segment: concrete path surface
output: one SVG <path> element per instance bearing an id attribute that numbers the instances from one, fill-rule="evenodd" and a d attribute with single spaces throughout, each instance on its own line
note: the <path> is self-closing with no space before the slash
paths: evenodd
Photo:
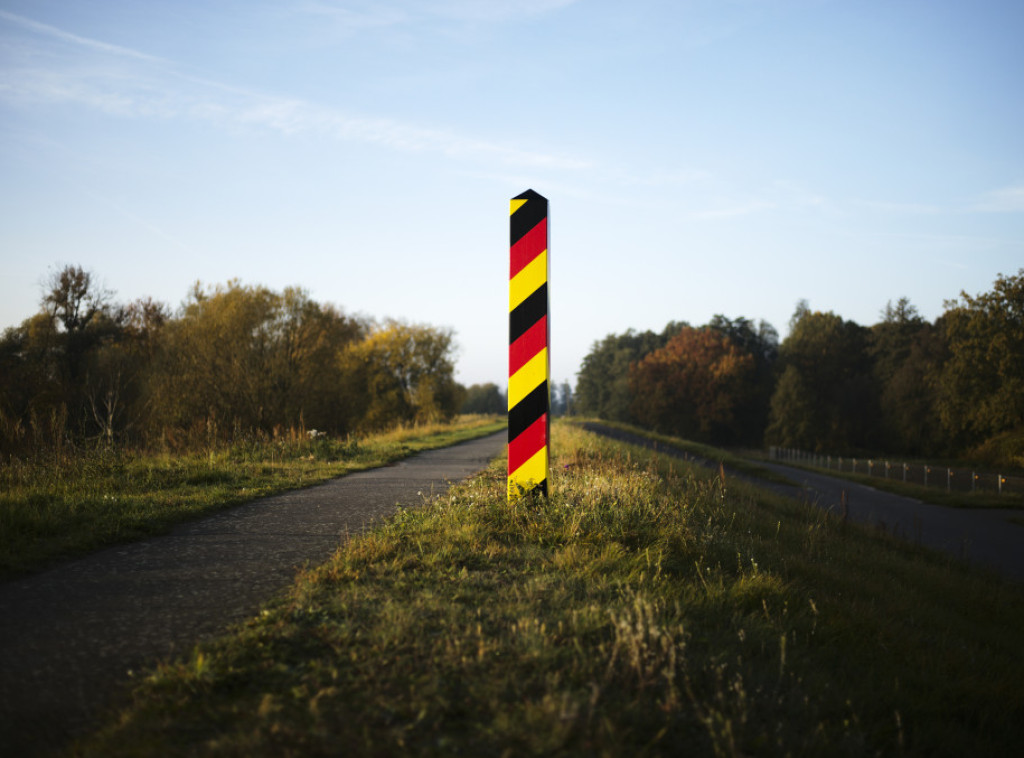
<path id="1" fill-rule="evenodd" d="M 362 531 L 370 521 L 392 514 L 399 505 L 408 507 L 485 468 L 507 443 L 505 431 L 443 449 L 424 452 L 388 467 L 353 474 L 316 486 L 261 499 L 179 527 L 166 535 L 111 548 L 36 575 L 0 585 L 0 756 L 29 756 L 57 748 L 90 726 L 96 716 L 127 693 L 132 675 L 158 660 L 188 652 L 198 641 L 215 636 L 256 612 L 261 604 L 285 588 L 302 565 L 323 563 L 348 535 Z"/>

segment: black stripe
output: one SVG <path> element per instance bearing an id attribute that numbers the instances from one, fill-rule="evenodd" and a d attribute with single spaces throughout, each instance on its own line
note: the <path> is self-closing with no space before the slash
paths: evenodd
<path id="1" fill-rule="evenodd" d="M 548 200 L 531 189 L 512 199 L 524 199 L 528 201 L 510 216 L 510 246 L 517 242 L 545 218 L 548 213 Z"/>
<path id="2" fill-rule="evenodd" d="M 519 493 L 514 497 L 523 497 L 535 493 L 539 493 L 545 497 L 548 497 L 548 479 L 542 479 L 534 484 L 535 485 L 527 490 L 518 482 L 515 482 L 519 489 Z"/>
<path id="3" fill-rule="evenodd" d="M 509 339 L 510 345 L 548 313 L 547 283 L 544 283 L 510 312 L 509 321 Z"/>
<path id="4" fill-rule="evenodd" d="M 531 495 L 535 492 L 539 492 L 543 497 L 548 497 L 548 488 L 547 479 L 545 478 L 528 490 L 525 489 L 522 484 L 517 482 L 517 487 L 519 491 L 513 497 L 517 498 Z"/>
<path id="5" fill-rule="evenodd" d="M 515 439 L 544 414 L 549 412 L 548 382 L 545 380 L 512 408 L 508 414 L 508 438 L 510 442 Z"/>

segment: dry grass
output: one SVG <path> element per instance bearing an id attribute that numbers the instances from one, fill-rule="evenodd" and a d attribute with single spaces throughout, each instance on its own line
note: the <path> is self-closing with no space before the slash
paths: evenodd
<path id="1" fill-rule="evenodd" d="M 354 471 L 380 466 L 423 449 L 446 446 L 463 439 L 497 431 L 505 424 L 500 418 L 461 417 L 453 423 L 400 428 L 362 439 L 335 439 L 310 434 L 303 430 L 287 430 L 275 435 L 241 435 L 230 443 L 213 442 L 201 451 L 184 454 L 137 452 L 123 449 L 61 450 L 29 461 L 11 460 L 0 466 L 0 578 L 40 568 L 53 561 L 85 553 L 103 546 L 166 531 L 173 525 L 221 508 L 294 488 L 307 486 Z"/>
<path id="2" fill-rule="evenodd" d="M 158 667 L 135 694 L 134 705 L 74 751 L 81 755 L 687 755 L 1007 755 L 1020 748 L 1023 665 L 1018 638 L 1024 619 L 1021 588 L 796 504 L 666 458 L 565 427 L 556 427 L 551 497 L 506 504 L 503 462 L 424 508 L 410 510 L 347 545 L 234 635 L 200 647 L 190 658 Z"/>

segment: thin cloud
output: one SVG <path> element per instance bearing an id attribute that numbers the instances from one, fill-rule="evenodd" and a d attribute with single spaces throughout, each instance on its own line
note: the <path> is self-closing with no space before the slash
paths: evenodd
<path id="1" fill-rule="evenodd" d="M 44 35 L 48 36 L 101 52 L 122 57 L 151 62 L 167 63 L 164 59 L 129 48 L 77 35 L 55 27 L 6 11 L 0 10 L 0 18 Z"/>
<path id="2" fill-rule="evenodd" d="M 385 28 L 405 24 L 412 20 L 410 13 L 406 10 L 382 3 L 365 3 L 355 8 L 349 3 L 344 5 L 332 2 L 307 2 L 297 8 L 295 12 L 325 17 L 341 28 L 351 31 L 359 31 L 378 28 Z"/>
<path id="3" fill-rule="evenodd" d="M 746 216 L 776 209 L 778 207 L 774 202 L 760 201 L 753 201 L 745 203 L 691 212 L 687 214 L 688 218 L 695 220 L 716 220 L 731 219 Z"/>
<path id="4" fill-rule="evenodd" d="M 41 103 L 70 103 L 113 116 L 126 117 L 170 117 L 180 113 L 185 102 L 180 94 L 174 94 L 151 79 L 120 69 L 112 71 L 109 67 L 84 65 L 77 68 L 63 70 L 39 67 L 7 67 L 0 71 L 0 98 L 16 105 L 29 106 Z"/>
<path id="5" fill-rule="evenodd" d="M 530 167 L 578 170 L 589 168 L 591 164 L 585 160 L 546 153 L 527 151 L 486 140 L 469 137 L 445 130 L 425 128 L 385 118 L 356 116 L 302 101 L 264 97 L 258 102 L 239 108 L 220 111 L 219 115 L 247 125 L 261 127 L 288 135 L 311 133 L 344 140 L 375 144 L 406 152 L 436 152 L 455 158 L 497 160 L 506 164 Z"/>
<path id="6" fill-rule="evenodd" d="M 981 201 L 974 205 L 972 209 L 976 211 L 994 213 L 1017 213 L 1024 212 L 1024 184 L 1017 184 L 990 191 L 982 197 Z"/>
<path id="7" fill-rule="evenodd" d="M 421 5 L 432 14 L 458 21 L 483 22 L 494 23 L 518 17 L 541 15 L 556 11 L 573 4 L 579 0 L 490 0 L 486 2 L 478 2 L 478 0 L 428 0 Z"/>
<path id="8" fill-rule="evenodd" d="M 949 211 L 940 206 L 926 203 L 897 203 L 877 201 L 858 200 L 854 201 L 856 205 L 869 210 L 898 215 L 934 215 Z"/>
<path id="9" fill-rule="evenodd" d="M 359 30 L 397 26 L 430 19 L 460 23 L 499 23 L 518 18 L 535 16 L 553 12 L 574 4 L 580 0 L 490 0 L 483 2 L 476 0 L 421 0 L 417 2 L 376 2 L 350 3 L 322 1 L 318 2 L 308 2 L 299 7 L 299 11 L 329 17 L 344 29 Z"/>
<path id="10" fill-rule="evenodd" d="M 715 176 L 709 170 L 693 168 L 681 168 L 677 169 L 659 169 L 644 173 L 620 173 L 613 178 L 618 183 L 627 185 L 649 187 L 687 187 L 705 184 L 714 180 Z"/>
<path id="11" fill-rule="evenodd" d="M 83 37 L 0 10 L 0 17 L 46 36 L 68 42 L 83 48 L 119 58 L 129 58 L 159 65 L 125 67 L 103 62 L 98 64 L 72 60 L 61 66 L 40 67 L 36 62 L 25 66 L 9 65 L 0 72 L 0 99 L 20 105 L 39 103 L 71 103 L 120 117 L 202 120 L 222 126 L 260 128 L 289 137 L 306 134 L 374 145 L 406 152 L 431 152 L 468 161 L 495 161 L 512 166 L 574 170 L 590 168 L 590 161 L 570 156 L 521 149 L 511 145 L 440 129 L 379 117 L 355 114 L 301 100 L 244 90 L 176 71 L 169 61 L 126 48 Z"/>
<path id="12" fill-rule="evenodd" d="M 1016 184 L 985 192 L 974 202 L 953 203 L 946 206 L 926 203 L 895 203 L 859 200 L 856 204 L 864 208 L 897 215 L 918 216 L 945 214 L 994 213 L 1024 213 L 1024 184 Z"/>
<path id="13" fill-rule="evenodd" d="M 686 217 L 695 220 L 725 220 L 771 212 L 786 213 L 824 212 L 835 211 L 828 199 L 793 182 L 778 180 L 746 197 L 739 193 L 723 192 L 718 200 L 718 204 L 688 213 Z"/>

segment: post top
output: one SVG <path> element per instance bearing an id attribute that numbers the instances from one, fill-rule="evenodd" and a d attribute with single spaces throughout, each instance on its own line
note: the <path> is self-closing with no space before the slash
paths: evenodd
<path id="1" fill-rule="evenodd" d="M 547 199 L 532 189 L 527 189 L 522 193 L 513 198 L 513 200 L 521 200 L 525 201 L 532 200 L 540 200 L 545 201 Z"/>
<path id="2" fill-rule="evenodd" d="M 530 188 L 519 195 L 511 199 L 510 204 L 510 214 L 514 215 L 523 207 L 529 205 L 529 210 L 525 214 L 539 217 L 546 216 L 548 200 Z"/>

